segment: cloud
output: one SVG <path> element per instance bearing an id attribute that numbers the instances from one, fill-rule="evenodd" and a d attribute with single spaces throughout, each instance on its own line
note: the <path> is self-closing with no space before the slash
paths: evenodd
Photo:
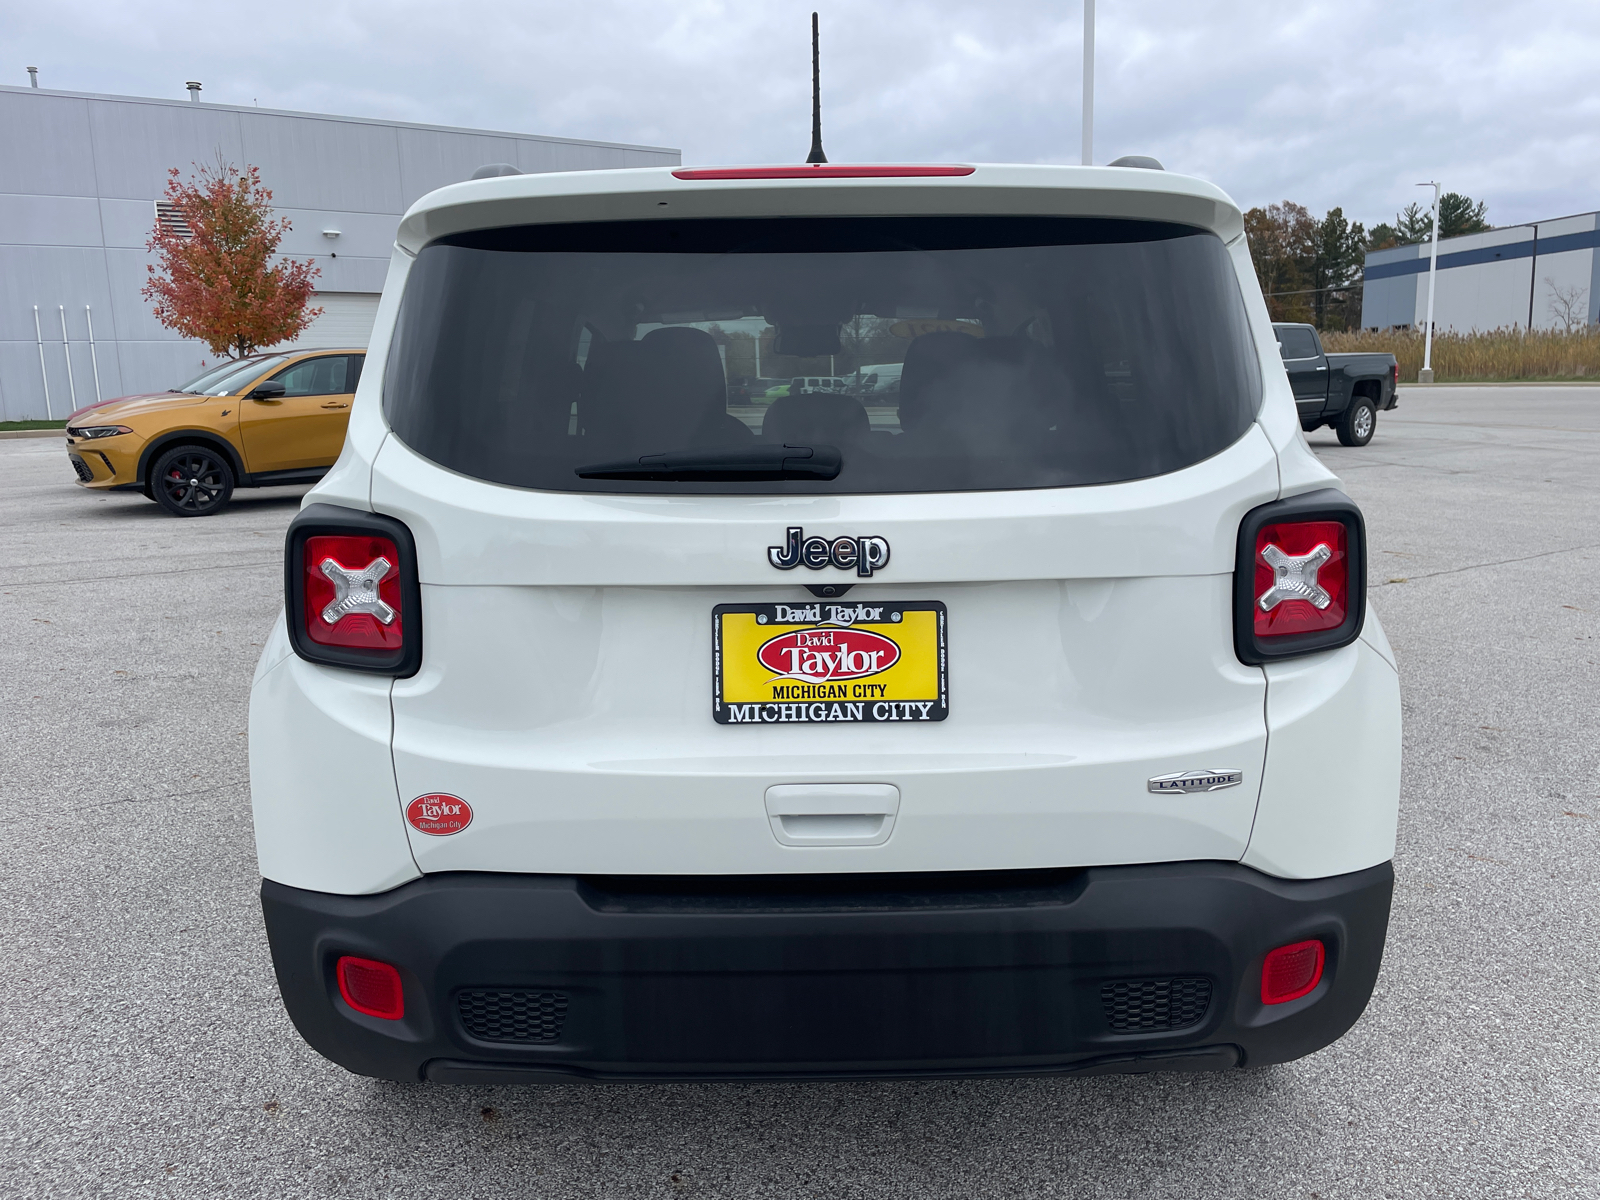
<path id="1" fill-rule="evenodd" d="M 1501 2 L 1284 4 L 1102 0 L 1098 13 L 1096 160 L 1140 152 L 1220 184 L 1245 206 L 1287 198 L 1373 223 L 1424 194 L 1412 185 L 1428 177 L 1488 201 L 1492 221 L 1508 223 L 1600 208 L 1600 94 L 1592 70 L 1600 55 L 1600 5 Z M 0 59 L 6 82 L 25 83 L 23 64 L 40 65 L 43 85 L 91 92 L 182 97 L 185 80 L 200 79 L 212 101 L 681 147 L 686 163 L 799 161 L 809 147 L 809 4 L 589 0 L 585 4 L 472 0 L 467 3 L 281 0 L 274 4 L 62 0 L 12 11 Z M 1077 162 L 1080 113 L 1081 7 L 1010 0 L 857 3 L 822 7 L 825 144 L 833 160 Z"/>

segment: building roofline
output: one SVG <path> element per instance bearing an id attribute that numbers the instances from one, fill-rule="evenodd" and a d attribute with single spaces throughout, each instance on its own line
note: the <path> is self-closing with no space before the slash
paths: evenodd
<path id="1" fill-rule="evenodd" d="M 12 85 L 0 85 L 0 92 L 39 96 L 43 95 L 108 102 L 144 104 L 188 109 L 193 108 L 251 114 L 258 114 L 460 134 L 501 137 L 546 143 L 682 155 L 680 148 L 609 142 L 579 138 L 361 117 L 179 99 L 130 96 Z"/>
<path id="2" fill-rule="evenodd" d="M 1439 238 L 1440 254 L 1446 244 L 1470 237 L 1481 237 L 1488 233 L 1495 233 L 1519 229 L 1535 229 L 1540 226 L 1593 215 L 1600 226 L 1600 210 L 1589 210 L 1567 215 L 1491 227 L 1491 229 Z M 1420 253 L 1425 257 L 1428 253 L 1429 242 L 1425 240 L 1417 243 L 1408 243 L 1365 252 L 1368 259 L 1372 256 L 1421 249 Z"/>
<path id="3" fill-rule="evenodd" d="M 1526 228 L 1587 216 L 1600 216 L 1600 210 L 1588 210 L 1582 212 L 1524 222 L 1513 223 L 1501 226 L 1493 226 L 1491 230 L 1479 232 L 1494 232 L 1507 229 Z M 1473 234 L 1459 234 L 1449 238 L 1442 238 L 1440 242 L 1455 240 L 1460 237 L 1477 236 Z"/>

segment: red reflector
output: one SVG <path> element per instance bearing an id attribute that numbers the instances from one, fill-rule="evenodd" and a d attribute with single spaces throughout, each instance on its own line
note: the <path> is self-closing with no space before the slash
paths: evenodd
<path id="1" fill-rule="evenodd" d="M 345 955 L 338 960 L 336 971 L 340 993 L 350 1007 L 364 1014 L 388 1020 L 400 1020 L 404 1015 L 404 1001 L 401 981 L 396 967 L 382 962 Z"/>
<path id="2" fill-rule="evenodd" d="M 973 175 L 975 167 L 962 165 L 882 165 L 815 164 L 736 168 L 680 168 L 673 171 L 675 177 L 686 180 L 740 180 L 763 179 L 951 177 Z"/>
<path id="3" fill-rule="evenodd" d="M 307 537 L 303 554 L 304 586 L 304 628 L 311 641 L 324 645 L 367 650 L 394 651 L 403 644 L 399 553 L 394 541 L 380 536 L 323 536 Z"/>
<path id="4" fill-rule="evenodd" d="M 1347 529 L 1340 521 L 1310 521 L 1264 525 L 1257 534 L 1255 553 L 1253 629 L 1257 637 L 1272 637 L 1337 629 L 1346 621 L 1349 595 Z"/>
<path id="5" fill-rule="evenodd" d="M 1261 984 L 1261 999 L 1264 1004 L 1280 1004 L 1305 996 L 1318 986 L 1323 973 L 1326 949 L 1320 940 L 1309 940 L 1280 947 L 1268 953 L 1263 964 Z"/>

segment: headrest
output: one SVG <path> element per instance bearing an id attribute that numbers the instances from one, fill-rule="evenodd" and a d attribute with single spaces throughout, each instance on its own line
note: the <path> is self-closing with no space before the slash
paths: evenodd
<path id="1" fill-rule="evenodd" d="M 924 334 L 914 339 L 907 350 L 902 371 L 899 400 L 899 418 L 902 428 L 910 429 L 937 404 L 935 393 L 942 393 L 970 386 L 970 382 L 956 379 L 974 370 L 981 372 L 986 353 L 984 339 L 945 329 Z"/>
<path id="2" fill-rule="evenodd" d="M 638 394 L 643 383 L 641 343 L 630 341 L 592 342 L 584 365 L 579 411 L 579 424 L 586 438 L 608 441 L 614 440 L 629 426 L 632 398 Z"/>
<path id="3" fill-rule="evenodd" d="M 773 402 L 767 410 L 762 427 L 762 438 L 768 442 L 801 445 L 837 445 L 858 442 L 870 433 L 870 421 L 863 406 L 853 397 L 824 393 L 784 396 Z"/>
<path id="4" fill-rule="evenodd" d="M 727 422 L 725 376 L 719 351 L 709 332 L 689 327 L 666 327 L 649 332 L 642 340 L 594 343 L 586 362 L 580 420 L 585 436 L 609 447 L 604 453 L 656 452 L 681 448 L 695 439 L 707 422 Z"/>
<path id="5" fill-rule="evenodd" d="M 1056 421 L 1060 387 L 1059 373 L 1051 366 L 1046 349 L 1022 336 L 983 338 L 947 331 L 936 331 L 917 338 L 908 349 L 903 370 L 899 406 L 899 420 L 903 431 L 917 431 L 939 427 L 954 436 L 981 440 L 1023 436 L 1046 429 Z"/>
<path id="6" fill-rule="evenodd" d="M 648 386 L 657 398 L 657 403 L 677 414 L 686 415 L 691 412 L 702 418 L 712 411 L 723 411 L 726 401 L 726 381 L 722 360 L 715 341 L 708 332 L 691 327 L 669 326 L 650 331 L 639 343 L 644 357 L 644 368 L 649 374 Z"/>

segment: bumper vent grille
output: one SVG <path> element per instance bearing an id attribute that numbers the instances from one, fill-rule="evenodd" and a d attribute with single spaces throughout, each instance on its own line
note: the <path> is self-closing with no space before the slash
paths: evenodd
<path id="1" fill-rule="evenodd" d="M 464 1027 L 471 1036 L 482 1041 L 508 1043 L 552 1043 L 560 1039 L 568 1004 L 568 995 L 558 992 L 517 989 L 475 989 L 458 993 L 458 1006 Z"/>
<path id="2" fill-rule="evenodd" d="M 1175 1030 L 1198 1024 L 1204 1017 L 1209 1006 L 1212 989 L 1210 981 L 1204 978 L 1178 978 L 1115 981 L 1103 984 L 1101 990 L 1102 1007 L 1112 1029 L 1119 1032 L 1137 1032 L 1155 1030 Z"/>
<path id="3" fill-rule="evenodd" d="M 80 481 L 85 483 L 93 481 L 93 472 L 86 462 L 76 453 L 69 453 L 69 459 Z"/>

